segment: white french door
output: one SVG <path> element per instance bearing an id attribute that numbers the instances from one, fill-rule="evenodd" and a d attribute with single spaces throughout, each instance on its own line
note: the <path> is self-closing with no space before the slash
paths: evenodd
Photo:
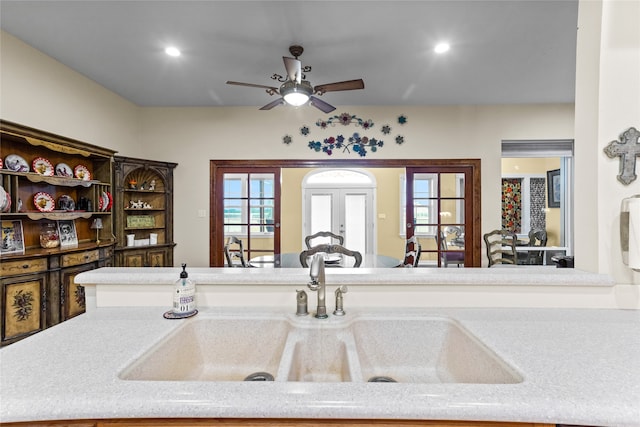
<path id="1" fill-rule="evenodd" d="M 362 253 L 374 253 L 374 193 L 372 188 L 307 188 L 305 192 L 304 236 L 313 234 L 319 231 L 329 231 L 344 237 L 344 246 L 351 250 L 356 250 Z M 315 240 L 315 244 L 322 243 Z M 326 243 L 330 243 L 328 237 Z"/>

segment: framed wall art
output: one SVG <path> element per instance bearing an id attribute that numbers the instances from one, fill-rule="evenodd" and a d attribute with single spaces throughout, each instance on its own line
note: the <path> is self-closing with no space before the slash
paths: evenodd
<path id="1" fill-rule="evenodd" d="M 25 250 L 23 229 L 21 220 L 14 220 L 10 221 L 1 221 L 2 233 L 2 240 L 0 246 L 0 255 L 11 254 L 24 254 Z"/>
<path id="2" fill-rule="evenodd" d="M 61 247 L 78 247 L 78 239 L 74 220 L 58 220 L 58 226 L 60 242 Z"/>
<path id="3" fill-rule="evenodd" d="M 549 208 L 560 208 L 561 192 L 560 168 L 555 170 L 547 171 L 547 183 L 548 205 Z"/>

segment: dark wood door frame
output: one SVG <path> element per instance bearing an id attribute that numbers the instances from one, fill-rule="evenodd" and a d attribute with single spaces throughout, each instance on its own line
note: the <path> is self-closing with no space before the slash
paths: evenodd
<path id="1" fill-rule="evenodd" d="M 222 222 L 218 217 L 215 207 L 221 204 L 222 196 L 222 183 L 218 184 L 216 178 L 219 168 L 319 168 L 389 168 L 412 167 L 442 167 L 459 166 L 471 168 L 471 183 L 465 183 L 467 196 L 470 191 L 471 212 L 466 212 L 466 217 L 471 219 L 465 230 L 468 246 L 464 247 L 466 259 L 472 260 L 466 267 L 480 267 L 481 263 L 481 159 L 329 159 L 317 160 L 210 160 L 210 267 L 220 267 L 224 265 L 223 247 L 224 243 L 224 232 L 222 228 Z"/>

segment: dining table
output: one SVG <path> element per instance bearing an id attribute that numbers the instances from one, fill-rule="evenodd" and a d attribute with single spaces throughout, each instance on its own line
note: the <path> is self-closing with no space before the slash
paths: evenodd
<path id="1" fill-rule="evenodd" d="M 303 268 L 300 259 L 300 253 L 284 253 L 273 255 L 274 254 L 256 256 L 250 259 L 249 263 L 251 267 L 266 268 Z M 393 268 L 401 265 L 402 261 L 396 258 L 384 255 L 376 254 L 362 254 L 363 259 L 360 268 Z M 340 268 L 346 268 L 353 267 L 355 261 L 353 257 L 336 254 L 327 254 L 325 261 L 325 267 L 329 268 L 333 267 Z"/>

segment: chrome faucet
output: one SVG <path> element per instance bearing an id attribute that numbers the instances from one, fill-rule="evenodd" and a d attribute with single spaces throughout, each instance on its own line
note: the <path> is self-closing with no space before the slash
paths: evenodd
<path id="1" fill-rule="evenodd" d="M 324 257 L 324 253 L 318 253 L 313 257 L 310 269 L 310 276 L 311 280 L 308 284 L 309 289 L 318 293 L 317 302 L 317 311 L 315 317 L 319 319 L 324 319 L 328 317 L 326 310 L 325 274 Z"/>

